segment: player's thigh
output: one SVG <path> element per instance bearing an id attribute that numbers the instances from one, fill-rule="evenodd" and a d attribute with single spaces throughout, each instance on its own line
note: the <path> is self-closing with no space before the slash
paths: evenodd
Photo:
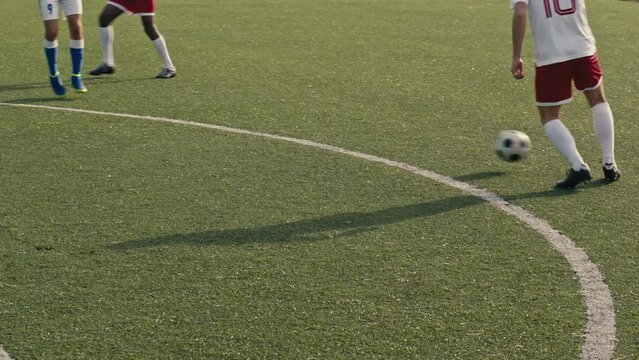
<path id="1" fill-rule="evenodd" d="M 565 104 L 572 100 L 572 75 L 570 69 L 570 65 L 566 62 L 547 65 L 535 68 L 535 82 L 536 100 L 538 106 L 557 106 Z"/>
<path id="2" fill-rule="evenodd" d="M 44 21 L 56 20 L 59 18 L 60 8 L 60 0 L 39 0 L 38 2 L 43 22 Z"/>
<path id="3" fill-rule="evenodd" d="M 597 54 L 591 56 L 573 60 L 574 65 L 573 70 L 573 75 L 576 88 L 581 91 L 589 91 L 598 88 L 601 84 L 603 77 L 603 72 Z"/>
<path id="4" fill-rule="evenodd" d="M 596 54 L 592 56 L 575 60 L 574 77 L 575 87 L 579 90 L 583 92 L 588 102 L 591 107 L 600 103 L 605 102 L 605 97 L 603 91 L 603 72 L 597 55 Z"/>
<path id="5" fill-rule="evenodd" d="M 586 97 L 586 99 L 591 107 L 598 104 L 606 101 L 603 91 L 603 71 L 599 62 L 599 58 L 596 53 L 594 55 L 574 60 L 573 76 L 577 90 L 582 91 Z"/>
<path id="6" fill-rule="evenodd" d="M 68 27 L 69 25 L 70 36 L 72 40 L 83 40 L 83 35 L 82 14 L 74 14 L 72 15 L 67 16 Z"/>
<path id="7" fill-rule="evenodd" d="M 557 105 L 559 106 L 538 106 L 538 113 L 539 111 L 540 118 L 542 125 L 552 120 L 555 120 L 560 118 L 560 112 L 561 106 Z"/>
<path id="8" fill-rule="evenodd" d="M 592 107 L 598 104 L 606 102 L 606 99 L 604 94 L 603 85 L 603 81 L 601 81 L 599 86 L 594 89 L 590 90 L 584 90 L 583 92 L 588 103 L 590 107 Z"/>
<path id="9" fill-rule="evenodd" d="M 63 11 L 65 15 L 67 17 L 71 15 L 79 15 L 83 13 L 83 11 L 82 0 L 59 0 Z"/>

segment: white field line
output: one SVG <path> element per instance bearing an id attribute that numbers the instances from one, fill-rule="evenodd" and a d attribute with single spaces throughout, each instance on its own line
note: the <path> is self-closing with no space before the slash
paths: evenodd
<path id="1" fill-rule="evenodd" d="M 127 118 L 207 128 L 222 131 L 284 141 L 342 154 L 404 170 L 458 189 L 483 199 L 504 212 L 515 217 L 540 234 L 566 259 L 578 277 L 587 312 L 587 322 L 581 352 L 581 359 L 596 359 L 600 360 L 611 359 L 616 345 L 616 336 L 614 302 L 610 291 L 596 265 L 589 258 L 583 249 L 576 246 L 574 242 L 553 228 L 548 222 L 488 191 L 437 173 L 404 163 L 339 147 L 301 139 L 229 127 L 169 118 L 118 113 L 58 107 L 28 104 L 6 103 L 0 102 L 2 106 L 20 107 Z"/>
<path id="2" fill-rule="evenodd" d="M 0 360 L 12 360 L 9 356 L 4 350 L 2 346 L 0 344 Z"/>

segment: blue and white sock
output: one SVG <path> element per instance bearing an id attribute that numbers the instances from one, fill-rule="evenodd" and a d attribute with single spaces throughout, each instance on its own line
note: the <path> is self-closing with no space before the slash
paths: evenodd
<path id="1" fill-rule="evenodd" d="M 83 63 L 83 58 L 84 40 L 70 40 L 70 51 L 72 67 L 72 76 L 81 76 L 82 69 Z"/>
<path id="2" fill-rule="evenodd" d="M 58 58 L 58 40 L 50 41 L 44 39 L 44 47 L 50 76 L 53 77 L 58 74 L 58 66 L 57 62 Z"/>

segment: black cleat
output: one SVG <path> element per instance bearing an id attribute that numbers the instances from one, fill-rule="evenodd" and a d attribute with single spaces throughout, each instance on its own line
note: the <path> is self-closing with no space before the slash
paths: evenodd
<path id="1" fill-rule="evenodd" d="M 581 183 L 586 183 L 590 181 L 592 177 L 590 170 L 586 168 L 583 168 L 578 171 L 571 169 L 568 172 L 566 178 L 557 182 L 556 185 L 557 188 L 568 189 L 573 189 Z"/>
<path id="2" fill-rule="evenodd" d="M 155 78 L 160 79 L 167 79 L 172 78 L 176 76 L 176 71 L 175 69 L 167 68 L 163 68 L 160 73 L 157 74 Z"/>
<path id="3" fill-rule="evenodd" d="M 113 74 L 115 71 L 115 66 L 109 66 L 103 63 L 102 63 L 94 69 L 89 72 L 90 75 L 97 76 L 104 74 Z"/>
<path id="4" fill-rule="evenodd" d="M 606 180 L 610 182 L 616 181 L 620 179 L 621 174 L 616 164 L 612 163 L 605 163 L 602 167 L 603 173 Z"/>

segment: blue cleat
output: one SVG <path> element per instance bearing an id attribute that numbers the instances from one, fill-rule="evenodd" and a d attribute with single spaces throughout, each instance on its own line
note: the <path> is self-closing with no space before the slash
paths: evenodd
<path id="1" fill-rule="evenodd" d="M 81 74 L 72 74 L 71 80 L 72 86 L 78 94 L 79 93 L 85 93 L 88 91 L 82 80 Z"/>
<path id="2" fill-rule="evenodd" d="M 60 73 L 56 72 L 54 75 L 50 75 L 50 82 L 52 87 L 55 94 L 59 96 L 62 96 L 66 94 L 66 90 L 60 77 Z"/>

